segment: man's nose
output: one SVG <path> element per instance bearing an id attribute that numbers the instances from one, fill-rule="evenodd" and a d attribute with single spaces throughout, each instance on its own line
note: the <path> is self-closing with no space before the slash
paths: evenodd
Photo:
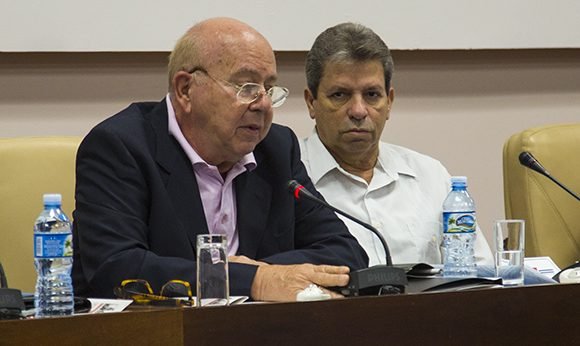
<path id="1" fill-rule="evenodd" d="M 249 108 L 252 110 L 263 110 L 272 108 L 272 101 L 265 90 L 262 89 L 259 93 L 257 97 L 254 101 L 250 103 Z"/>
<path id="2" fill-rule="evenodd" d="M 360 120 L 364 118 L 368 115 L 368 112 L 366 103 L 361 95 L 354 95 L 351 100 L 350 103 L 347 113 L 348 116 L 355 119 Z"/>

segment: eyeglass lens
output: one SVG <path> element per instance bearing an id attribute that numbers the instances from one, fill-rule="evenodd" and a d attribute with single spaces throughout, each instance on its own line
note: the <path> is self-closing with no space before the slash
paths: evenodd
<path id="1" fill-rule="evenodd" d="M 192 293 L 191 288 L 188 283 L 181 281 L 171 281 L 165 284 L 161 289 L 160 295 L 167 297 L 191 297 Z"/>
<path id="2" fill-rule="evenodd" d="M 141 280 L 133 280 L 131 281 L 123 282 L 122 287 L 127 291 L 135 292 L 137 293 L 152 294 L 153 292 L 151 287 L 147 281 Z"/>
<path id="3" fill-rule="evenodd" d="M 250 103 L 255 101 L 259 97 L 262 90 L 262 86 L 258 84 L 250 83 L 246 83 L 239 88 L 237 95 L 239 100 L 245 103 Z M 284 102 L 288 94 L 288 90 L 285 88 L 277 86 L 274 86 L 266 91 L 266 95 L 271 99 L 272 103 L 272 107 L 277 107 L 281 106 Z"/>

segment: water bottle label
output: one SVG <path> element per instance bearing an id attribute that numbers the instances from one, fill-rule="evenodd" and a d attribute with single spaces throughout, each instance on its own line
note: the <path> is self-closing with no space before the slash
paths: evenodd
<path id="1" fill-rule="evenodd" d="M 476 223 L 475 212 L 443 212 L 443 233 L 471 233 L 475 232 L 476 228 Z"/>
<path id="2" fill-rule="evenodd" d="M 34 254 L 35 258 L 56 258 L 71 257 L 73 253 L 72 244 L 72 233 L 42 233 L 34 235 Z"/>

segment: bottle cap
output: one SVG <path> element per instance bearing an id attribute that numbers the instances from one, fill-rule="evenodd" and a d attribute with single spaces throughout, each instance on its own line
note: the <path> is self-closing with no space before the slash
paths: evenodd
<path id="1" fill-rule="evenodd" d="M 43 197 L 43 201 L 45 205 L 60 205 L 62 201 L 62 197 L 61 194 L 44 194 Z"/>
<path id="2" fill-rule="evenodd" d="M 465 176 L 452 176 L 451 178 L 451 182 L 452 184 L 456 183 L 463 184 L 467 184 L 467 177 Z"/>

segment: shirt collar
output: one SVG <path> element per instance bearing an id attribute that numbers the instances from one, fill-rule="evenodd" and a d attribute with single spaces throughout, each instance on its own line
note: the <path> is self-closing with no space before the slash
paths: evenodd
<path id="1" fill-rule="evenodd" d="M 309 175 L 315 186 L 321 178 L 330 172 L 340 167 L 321 141 L 315 128 L 312 135 L 305 140 L 305 144 L 310 170 Z"/>
<path id="2" fill-rule="evenodd" d="M 315 185 L 327 174 L 334 170 L 342 171 L 334 158 L 326 148 L 320 139 L 314 128 L 313 134 L 305 140 L 305 145 L 309 163 L 310 169 L 309 175 Z M 387 174 L 393 180 L 397 180 L 400 174 L 415 177 L 417 176 L 416 172 L 410 167 L 399 152 L 393 147 L 381 141 L 379 144 L 379 156 L 375 168 Z"/>
<path id="3" fill-rule="evenodd" d="M 184 136 L 177 122 L 175 112 L 168 92 L 166 96 L 166 100 L 168 115 L 168 130 L 169 134 L 173 135 L 187 155 L 193 166 L 200 164 L 207 166 L 209 166 L 205 160 L 199 156 L 199 155 L 191 146 Z M 236 165 L 242 165 L 249 171 L 255 169 L 257 165 L 253 152 L 248 153 L 241 160 L 236 163 Z"/>
<path id="4" fill-rule="evenodd" d="M 405 175 L 410 176 L 416 178 L 417 174 L 414 169 L 410 166 L 401 154 L 394 146 L 388 144 L 381 141 L 379 144 L 379 155 L 377 163 L 377 167 L 379 167 L 382 169 L 388 174 L 396 178 L 399 175 Z"/>

